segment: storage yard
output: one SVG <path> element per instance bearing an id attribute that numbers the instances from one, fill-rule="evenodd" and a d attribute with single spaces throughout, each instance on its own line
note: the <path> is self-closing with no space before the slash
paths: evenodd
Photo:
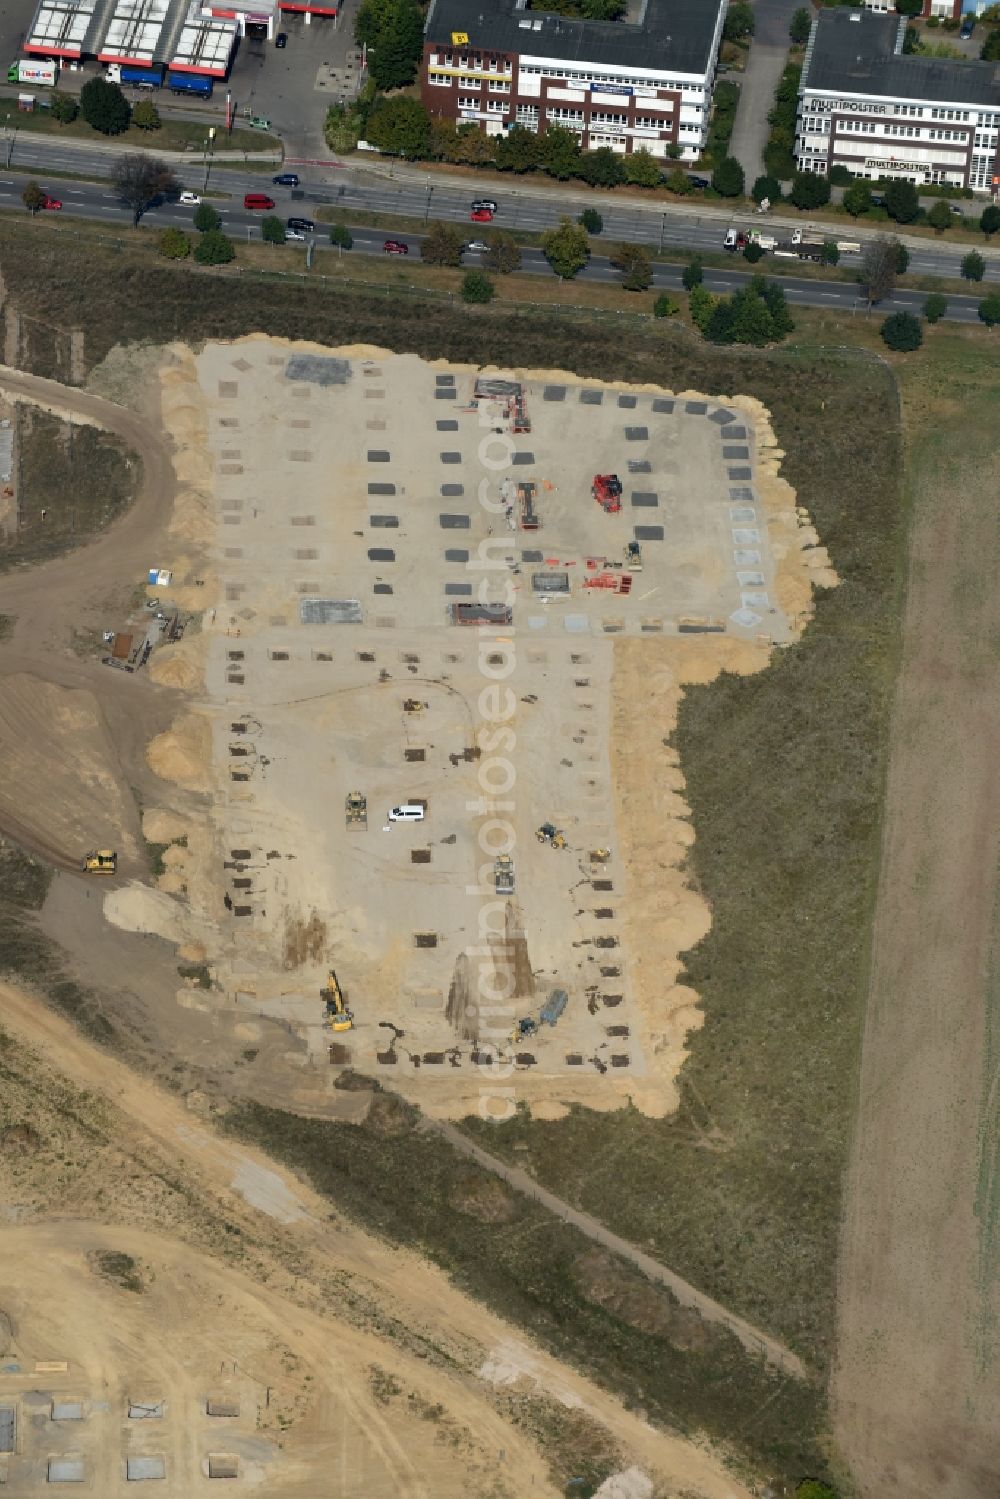
<path id="1" fill-rule="evenodd" d="M 709 916 L 678 868 L 690 839 L 670 732 L 680 684 L 728 669 L 757 670 L 809 617 L 812 581 L 833 582 L 825 554 L 779 473 L 780 456 L 758 403 L 589 384 L 545 372 L 457 370 L 370 350 L 318 351 L 252 339 L 179 357 L 164 384 L 164 414 L 183 481 L 173 528 L 179 548 L 206 544 L 203 633 L 156 653 L 153 677 L 188 690 L 188 706 L 150 748 L 150 765 L 164 779 L 209 796 L 210 823 L 176 830 L 159 896 L 137 886 L 109 894 L 106 911 L 117 924 L 170 937 L 211 967 L 213 990 L 186 1000 L 256 1037 L 265 1018 L 285 1027 L 299 1095 L 318 1108 L 345 1067 L 380 1076 L 433 1112 L 506 1112 L 514 1096 L 555 1112 L 574 1099 L 610 1108 L 632 1095 L 648 1112 L 665 1112 L 688 1030 L 699 1021 L 676 956 L 704 931 Z"/>

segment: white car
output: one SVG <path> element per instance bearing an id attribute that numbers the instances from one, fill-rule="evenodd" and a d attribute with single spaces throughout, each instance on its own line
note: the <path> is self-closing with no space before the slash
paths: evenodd
<path id="1" fill-rule="evenodd" d="M 469 252 L 484 253 L 488 251 L 490 247 L 485 241 L 479 240 L 474 240 L 467 243 L 464 247 L 465 251 Z"/>
<path id="2" fill-rule="evenodd" d="M 285 230 L 285 242 L 304 242 L 306 239 L 306 235 L 300 231 L 290 228 Z"/>
<path id="3" fill-rule="evenodd" d="M 420 804 L 403 804 L 403 805 L 390 809 L 387 816 L 389 822 L 416 821 L 425 819 L 425 808 Z"/>
<path id="4" fill-rule="evenodd" d="M 190 206 L 197 206 L 201 204 L 201 197 L 197 194 L 193 192 L 185 190 L 180 193 L 178 200 L 179 204 Z"/>

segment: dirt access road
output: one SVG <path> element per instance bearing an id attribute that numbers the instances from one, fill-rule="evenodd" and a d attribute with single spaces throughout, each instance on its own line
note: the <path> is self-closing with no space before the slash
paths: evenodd
<path id="1" fill-rule="evenodd" d="M 838 1360 L 833 1387 L 837 1436 L 865 1499 L 992 1499 L 1000 1490 L 997 1412 L 1000 1408 L 1000 1241 L 998 1237 L 997 934 L 1000 843 L 1000 689 L 995 651 L 1000 635 L 1000 549 L 995 504 L 1000 471 L 989 410 L 968 408 L 948 390 L 949 411 L 928 411 L 915 437 L 911 471 L 917 476 L 902 669 L 894 711 L 882 862 L 863 1050 L 859 1112 L 849 1186 L 841 1269 Z M 960 436 L 945 436 L 949 416 Z"/>
<path id="2" fill-rule="evenodd" d="M 272 1220 L 304 1286 L 329 1276 L 356 1276 L 374 1295 L 387 1320 L 395 1317 L 410 1328 L 423 1328 L 434 1344 L 453 1344 L 458 1366 L 466 1362 L 471 1350 L 482 1349 L 481 1379 L 492 1380 L 489 1370 L 522 1370 L 529 1380 L 562 1403 L 584 1411 L 608 1430 L 626 1453 L 669 1492 L 691 1493 L 702 1499 L 749 1499 L 749 1491 L 726 1471 L 721 1459 L 695 1443 L 656 1430 L 586 1379 L 513 1334 L 512 1328 L 455 1289 L 442 1273 L 408 1253 L 383 1245 L 330 1212 L 330 1204 L 261 1153 L 222 1139 L 177 1100 L 82 1039 L 69 1024 L 19 989 L 0 983 L 0 1011 L 5 1029 L 40 1053 L 44 1060 L 106 1100 L 125 1117 L 131 1149 L 148 1159 L 164 1159 L 223 1212 L 244 1213 L 247 1204 Z M 445 1492 L 438 1484 L 425 1485 L 415 1473 L 403 1492 L 424 1499 Z M 466 1416 L 475 1424 L 483 1419 L 483 1399 L 472 1387 Z M 496 1448 L 505 1446 L 502 1423 L 496 1417 Z"/>

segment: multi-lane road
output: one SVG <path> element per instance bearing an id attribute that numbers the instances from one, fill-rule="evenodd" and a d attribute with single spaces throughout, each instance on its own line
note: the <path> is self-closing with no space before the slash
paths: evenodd
<path id="1" fill-rule="evenodd" d="M 487 227 L 469 222 L 469 190 L 378 178 L 364 180 L 358 173 L 324 167 L 298 167 L 302 180 L 294 196 L 288 188 L 270 187 L 279 214 L 309 216 L 314 207 L 337 206 L 349 225 L 353 214 L 376 213 L 401 222 L 443 218 L 463 223 L 471 240 Z M 25 182 L 33 177 L 63 202 L 63 213 L 101 222 L 110 230 L 132 234 L 131 217 L 107 183 L 53 177 L 47 181 L 43 170 L 110 173 L 115 155 L 22 139 L 17 142 L 13 170 L 4 171 L 0 160 L 0 211 L 24 213 L 21 196 Z M 668 254 L 720 248 L 726 220 L 716 215 L 653 213 L 615 206 L 606 213 L 603 241 L 635 240 Z M 261 215 L 243 210 L 243 192 L 267 190 L 270 178 L 218 162 L 209 166 L 209 194 L 222 216 L 224 228 L 235 240 L 259 238 Z M 781 281 L 790 303 L 841 310 L 852 315 L 866 311 L 854 283 L 783 275 Z M 563 196 L 556 205 L 517 189 L 497 195 L 499 209 L 494 226 L 527 230 L 546 228 L 570 207 Z M 377 230 L 353 227 L 354 254 L 382 254 L 387 231 L 408 243 L 411 258 L 419 259 L 420 232 Z M 170 225 L 190 227 L 193 209 L 166 202 L 146 213 L 141 232 Z M 730 292 L 754 273 L 735 260 L 732 268 L 705 271 L 705 285 L 714 292 Z M 879 311 L 921 310 L 927 293 L 900 289 L 879 305 Z M 620 276 L 605 254 L 595 253 L 580 280 L 615 282 Z M 948 295 L 948 317 L 963 321 L 977 321 L 978 296 Z M 178 169 L 186 187 L 203 191 L 207 163 L 199 156 Z M 680 287 L 681 266 L 659 263 L 654 266 L 654 286 L 666 289 Z M 540 250 L 524 249 L 522 274 L 552 275 Z M 315 249 L 332 254 L 323 225 L 316 225 Z M 466 264 L 480 264 L 481 255 L 467 251 Z M 844 264 L 860 263 L 857 256 L 845 256 Z"/>

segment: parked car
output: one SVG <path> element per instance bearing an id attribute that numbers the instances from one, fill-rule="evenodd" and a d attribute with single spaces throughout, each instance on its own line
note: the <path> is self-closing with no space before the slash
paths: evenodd
<path id="1" fill-rule="evenodd" d="M 285 242 L 305 242 L 306 236 L 303 232 L 292 228 L 286 228 L 285 237 Z"/>
<path id="2" fill-rule="evenodd" d="M 386 239 L 383 244 L 383 252 L 387 254 L 394 254 L 407 255 L 409 250 L 408 243 L 394 239 Z"/>
<path id="3" fill-rule="evenodd" d="M 699 175 L 688 174 L 688 179 L 693 187 L 697 189 L 706 189 L 710 187 L 710 180 Z"/>
<path id="4" fill-rule="evenodd" d="M 287 34 L 283 32 L 279 32 L 275 38 L 275 48 L 282 49 L 287 46 L 288 38 Z"/>
<path id="5" fill-rule="evenodd" d="M 474 215 L 477 210 L 485 210 L 494 215 L 498 210 L 498 204 L 494 199 L 475 199 L 470 206 Z"/>
<path id="6" fill-rule="evenodd" d="M 288 218 L 286 222 L 288 229 L 311 233 L 315 231 L 315 224 L 313 220 L 303 217 L 297 217 L 293 216 Z"/>
<path id="7" fill-rule="evenodd" d="M 251 128 L 253 128 L 267 131 L 271 129 L 271 121 L 268 117 L 260 116 L 252 116 L 248 122 Z"/>
<path id="8" fill-rule="evenodd" d="M 179 205 L 194 206 L 200 205 L 202 200 L 199 195 L 191 191 L 186 190 L 181 192 L 178 198 Z"/>
<path id="9" fill-rule="evenodd" d="M 260 193 L 247 193 L 244 198 L 244 209 L 248 211 L 266 211 L 274 209 L 275 203 L 271 197 Z"/>
<path id="10" fill-rule="evenodd" d="M 884 208 L 886 205 L 886 199 L 884 193 L 878 192 L 872 192 L 871 197 L 872 206 L 878 208 Z"/>
<path id="11" fill-rule="evenodd" d="M 63 206 L 62 201 L 50 196 L 46 196 L 41 205 L 42 209 L 46 210 L 55 211 L 61 210 Z"/>
<path id="12" fill-rule="evenodd" d="M 272 184 L 281 186 L 298 187 L 300 180 L 299 175 L 291 172 L 283 172 L 272 177 Z"/>
<path id="13" fill-rule="evenodd" d="M 494 216 L 493 211 L 484 207 L 474 208 L 471 212 L 470 217 L 472 221 L 481 222 L 491 222 Z"/>
<path id="14" fill-rule="evenodd" d="M 488 251 L 490 247 L 484 240 L 472 240 L 465 244 L 464 251 L 478 253 L 484 253 Z"/>
<path id="15" fill-rule="evenodd" d="M 967 15 L 964 19 L 959 32 L 959 37 L 964 40 L 970 39 L 974 33 L 975 25 L 975 17 Z"/>

